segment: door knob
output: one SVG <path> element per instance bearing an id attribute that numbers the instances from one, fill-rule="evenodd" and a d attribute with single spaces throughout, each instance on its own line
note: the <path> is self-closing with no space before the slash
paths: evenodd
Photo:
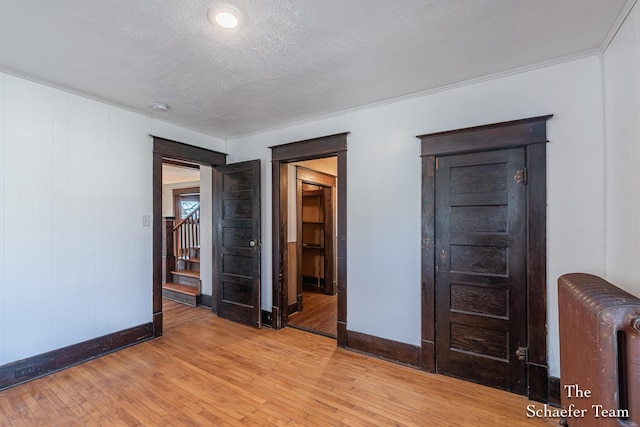
<path id="1" fill-rule="evenodd" d="M 250 247 L 254 247 L 261 244 L 262 243 L 256 240 L 251 240 L 249 243 Z"/>

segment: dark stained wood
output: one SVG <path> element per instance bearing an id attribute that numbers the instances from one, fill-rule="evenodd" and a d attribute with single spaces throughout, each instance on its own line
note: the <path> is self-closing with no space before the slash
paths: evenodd
<path id="1" fill-rule="evenodd" d="M 218 310 L 217 304 L 218 298 L 218 285 L 214 275 L 214 277 L 212 287 L 212 294 L 209 303 L 212 312 L 217 314 Z M 217 251 L 215 247 L 212 253 L 212 270 L 213 274 L 220 270 L 220 263 Z M 214 218 L 213 227 L 213 242 L 217 242 L 221 238 L 221 229 L 217 225 L 217 220 Z M 211 188 L 214 189 L 219 188 L 219 174 L 214 170 L 211 176 Z M 215 195 L 213 195 L 213 200 L 215 200 Z M 212 209 L 216 209 L 215 205 Z"/>
<path id="2" fill-rule="evenodd" d="M 422 205 L 421 220 L 422 224 L 421 237 L 421 304 L 422 308 L 421 325 L 422 332 L 421 345 L 421 369 L 430 372 L 435 372 L 435 326 L 436 322 L 435 313 L 435 208 L 435 164 L 436 160 L 434 156 L 424 156 L 422 160 Z"/>
<path id="3" fill-rule="evenodd" d="M 557 425 L 557 419 L 527 419 L 525 408 L 530 403 L 524 397 L 443 376 L 430 374 L 354 352 L 336 349 L 334 340 L 289 328 L 279 331 L 249 328 L 220 319 L 204 308 L 191 308 L 167 301 L 163 310 L 167 314 L 165 337 L 149 341 L 4 391 L 0 399 L 0 425 L 27 426 L 56 426 L 137 425 L 148 426 L 243 425 L 266 426 L 292 425 L 305 426 L 456 426 L 497 427 Z"/>
<path id="4" fill-rule="evenodd" d="M 544 402 L 548 400 L 547 386 L 545 387 L 547 359 L 547 321 L 546 262 L 547 257 L 546 248 L 547 244 L 546 237 L 547 233 L 546 224 L 546 190 L 547 186 L 546 175 L 546 144 L 536 144 L 527 148 L 527 157 L 528 179 L 527 188 L 528 206 L 528 253 L 527 268 L 529 285 L 528 290 L 529 322 L 528 332 L 529 342 L 529 352 L 528 356 L 530 365 L 536 367 L 529 370 L 529 382 L 530 386 L 529 395 L 531 399 Z"/>
<path id="5" fill-rule="evenodd" d="M 288 321 L 288 276 L 285 272 L 288 257 L 287 246 L 287 235 L 288 231 L 287 226 L 288 219 L 287 215 L 288 203 L 288 182 L 287 165 L 278 161 L 272 161 L 272 256 L 273 260 L 272 277 L 273 284 L 272 297 L 272 327 L 279 329 L 287 325 Z"/>
<path id="6" fill-rule="evenodd" d="M 546 148 L 546 121 L 553 116 L 549 115 L 535 118 L 421 136 L 423 165 L 422 180 L 422 291 L 422 369 L 427 370 L 436 367 L 432 356 L 436 350 L 433 346 L 435 318 L 434 285 L 436 256 L 432 251 L 435 234 L 435 220 L 433 216 L 435 197 L 433 173 L 439 155 L 472 151 L 490 150 L 496 147 L 525 146 L 527 154 L 527 213 L 528 243 L 527 254 L 528 344 L 529 357 L 528 370 L 529 397 L 544 402 L 547 394 L 546 294 Z M 509 128 L 503 136 L 499 130 L 504 127 Z M 486 136 L 480 135 L 483 129 L 490 131 Z M 524 133 L 518 136 L 514 130 Z M 469 135 L 473 141 L 469 143 Z M 465 223 L 462 218 L 460 224 Z"/>
<path id="7" fill-rule="evenodd" d="M 302 203 L 296 203 L 296 217 L 298 221 L 296 240 L 296 281 L 297 303 L 298 312 L 304 310 L 303 286 L 302 273 L 302 251 L 300 246 L 303 239 L 303 230 L 300 224 L 300 218 L 302 218 L 303 212 L 303 208 Z M 296 180 L 296 200 L 298 201 L 302 200 L 303 188 L 303 182 L 300 180 Z"/>
<path id="8" fill-rule="evenodd" d="M 561 406 L 561 395 L 560 378 L 551 376 L 549 376 L 547 390 L 548 388 L 548 397 L 547 399 L 548 403 L 554 406 L 559 407 Z"/>
<path id="9" fill-rule="evenodd" d="M 337 229 L 337 281 L 338 303 L 338 328 L 337 345 L 344 348 L 346 344 L 347 299 L 347 195 L 347 151 L 342 151 L 337 154 L 338 162 L 337 168 L 338 172 L 337 199 L 337 216 L 338 220 Z"/>
<path id="10" fill-rule="evenodd" d="M 272 313 L 268 311 L 264 310 L 262 310 L 261 313 L 262 318 L 261 323 L 264 326 L 272 327 Z"/>
<path id="11" fill-rule="evenodd" d="M 324 293 L 328 295 L 332 295 L 336 293 L 334 286 L 334 226 L 333 187 L 328 187 L 323 189 L 324 223 L 324 238 L 324 272 L 325 280 Z"/>
<path id="12" fill-rule="evenodd" d="M 462 378 L 521 394 L 526 393 L 527 379 L 527 365 L 514 354 L 518 347 L 526 347 L 527 338 L 526 271 L 526 187 L 514 179 L 515 173 L 525 167 L 525 148 L 508 149 L 439 157 L 436 173 L 436 326 L 437 372 Z M 487 208 L 502 210 L 505 223 L 482 220 L 455 222 L 455 211 L 460 208 L 470 211 L 467 216 L 482 218 Z"/>
<path id="13" fill-rule="evenodd" d="M 211 295 L 203 294 L 200 297 L 200 305 L 205 307 L 211 310 L 213 305 L 213 300 Z"/>
<path id="14" fill-rule="evenodd" d="M 548 370 L 546 363 L 542 365 L 528 362 L 528 395 L 529 399 L 545 403 L 551 403 L 549 392 L 550 380 L 548 374 Z"/>
<path id="15" fill-rule="evenodd" d="M 211 166 L 225 165 L 227 154 L 222 153 L 182 143 L 155 136 L 153 136 L 154 143 L 153 152 L 161 154 L 166 158 L 204 165 Z"/>
<path id="16" fill-rule="evenodd" d="M 152 230 L 153 274 L 153 336 L 158 337 L 162 335 L 163 326 L 162 321 L 163 317 L 162 312 L 162 164 L 172 159 L 193 164 L 200 164 L 210 166 L 224 165 L 226 161 L 226 154 L 221 153 L 153 136 L 152 186 L 153 200 Z M 214 268 L 216 267 L 215 260 L 217 254 L 214 247 Z M 215 176 L 212 181 L 215 185 Z M 214 283 L 214 293 L 216 292 Z"/>
<path id="17" fill-rule="evenodd" d="M 272 218 L 273 230 L 273 306 L 272 311 L 274 328 L 278 329 L 287 325 L 287 289 L 282 287 L 286 280 L 282 276 L 287 274 L 283 268 L 286 264 L 286 222 L 287 209 L 286 200 L 287 186 L 283 187 L 282 176 L 286 174 L 286 163 L 332 156 L 336 154 L 338 161 L 337 199 L 338 203 L 337 210 L 338 224 L 336 225 L 338 238 L 336 255 L 338 267 L 337 277 L 338 299 L 338 334 L 337 343 L 338 347 L 344 347 L 346 342 L 347 272 L 347 257 L 346 253 L 347 237 L 346 215 L 347 195 L 347 151 L 346 140 L 348 133 L 334 135 L 271 147 L 272 151 L 272 204 L 273 214 Z"/>
<path id="18" fill-rule="evenodd" d="M 91 359 L 144 341 L 153 337 L 153 323 L 147 323 L 76 344 L 58 349 L 4 365 L 0 367 L 0 390 L 4 389 L 34 378 L 40 377 Z M 34 370 L 32 374 L 16 378 L 16 370 L 33 364 Z"/>
<path id="19" fill-rule="evenodd" d="M 272 150 L 272 160 L 277 161 L 293 162 L 333 156 L 342 151 L 346 151 L 347 147 L 347 136 L 349 132 L 343 133 L 289 143 L 270 147 Z"/>
<path id="20" fill-rule="evenodd" d="M 347 330 L 347 338 L 346 348 L 357 351 L 386 360 L 414 367 L 420 367 L 420 347 L 374 336 L 358 332 Z"/>
<path id="21" fill-rule="evenodd" d="M 260 160 L 255 160 L 218 167 L 218 187 L 216 191 L 216 215 L 219 221 L 216 246 L 219 254 L 217 276 L 217 313 L 220 317 L 260 328 L 261 322 L 260 295 L 261 220 L 260 205 Z"/>
<path id="22" fill-rule="evenodd" d="M 163 277 L 162 254 L 162 174 L 162 167 L 163 157 L 161 153 L 153 153 L 152 174 L 152 192 L 153 204 L 152 227 L 152 248 L 153 254 L 152 263 L 153 267 L 152 284 L 153 290 L 152 294 L 153 326 L 153 336 L 158 337 L 162 335 L 162 281 Z"/>
<path id="23" fill-rule="evenodd" d="M 546 121 L 553 116 L 551 115 L 537 117 L 455 130 L 428 134 L 417 136 L 422 141 L 421 150 L 421 156 L 427 156 L 471 152 L 482 150 L 494 149 L 529 145 L 548 142 L 546 135 Z"/>
<path id="24" fill-rule="evenodd" d="M 162 232 L 162 237 L 163 241 L 162 246 L 162 283 L 171 282 L 172 280 L 171 273 L 176 267 L 176 261 L 174 253 L 174 233 L 173 229 L 174 225 L 174 217 L 166 217 L 163 219 Z"/>

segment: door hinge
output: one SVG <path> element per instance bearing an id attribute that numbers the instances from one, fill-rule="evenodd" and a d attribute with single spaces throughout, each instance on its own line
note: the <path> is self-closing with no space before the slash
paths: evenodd
<path id="1" fill-rule="evenodd" d="M 526 185 L 527 183 L 527 169 L 526 167 L 524 168 L 516 171 L 514 178 L 516 182 L 516 183 L 520 183 Z"/>
<path id="2" fill-rule="evenodd" d="M 515 353 L 515 354 L 518 358 L 518 360 L 524 361 L 528 361 L 528 347 L 518 347 L 518 348 Z"/>

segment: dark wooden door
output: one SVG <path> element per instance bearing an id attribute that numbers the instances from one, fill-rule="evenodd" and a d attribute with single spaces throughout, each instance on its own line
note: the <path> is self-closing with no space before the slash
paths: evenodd
<path id="1" fill-rule="evenodd" d="M 216 235 L 218 259 L 217 263 L 217 312 L 219 317 L 260 328 L 261 315 L 260 302 L 260 263 L 261 251 L 260 228 L 260 160 L 255 160 L 218 167 L 218 178 L 216 196 Z"/>
<path id="2" fill-rule="evenodd" d="M 526 254 L 527 243 L 526 224 L 525 148 L 515 148 L 478 153 L 444 156 L 437 158 L 436 181 L 436 365 L 437 372 L 521 394 L 526 393 L 526 361 L 515 353 L 527 345 Z"/>

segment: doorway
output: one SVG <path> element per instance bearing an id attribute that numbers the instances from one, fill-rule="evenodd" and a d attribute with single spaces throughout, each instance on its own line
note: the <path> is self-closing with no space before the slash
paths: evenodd
<path id="1" fill-rule="evenodd" d="M 193 307 L 205 305 L 211 309 L 212 258 L 209 253 L 212 249 L 211 227 L 212 229 L 211 200 L 212 194 L 210 180 L 205 179 L 211 172 L 200 174 L 201 165 L 164 158 L 162 169 L 162 189 L 163 245 L 162 249 L 163 261 L 163 273 L 162 290 L 163 298 Z M 203 186 L 202 204 L 200 195 L 201 175 L 203 179 Z"/>
<path id="2" fill-rule="evenodd" d="M 212 227 L 211 234 L 210 255 L 206 255 L 212 262 L 211 295 L 211 310 L 220 317 L 260 328 L 260 259 L 261 255 L 260 230 L 260 161 L 256 160 L 227 165 L 225 154 L 153 136 L 153 160 L 152 164 L 153 212 L 152 226 L 153 238 L 153 337 L 161 336 L 163 331 L 162 290 L 163 263 L 162 250 L 163 228 L 162 205 L 162 165 L 167 160 L 201 165 L 201 172 L 208 169 L 209 177 L 203 180 L 210 184 L 207 193 L 212 201 Z M 204 189 L 201 185 L 201 195 L 204 200 Z M 200 257 L 205 256 L 203 247 Z"/>
<path id="3" fill-rule="evenodd" d="M 335 248 L 336 244 L 336 206 L 337 158 L 333 156 L 327 158 L 291 163 L 288 168 L 289 193 L 287 259 L 287 270 L 289 279 L 288 302 L 289 326 L 324 335 L 335 339 L 337 335 L 337 287 L 336 266 L 337 260 Z"/>
<path id="4" fill-rule="evenodd" d="M 335 163 L 335 191 L 331 190 L 331 196 L 335 201 L 335 215 L 328 215 L 334 220 L 335 238 L 324 238 L 322 246 L 333 241 L 334 259 L 330 267 L 325 261 L 329 258 L 324 256 L 320 267 L 321 257 L 316 257 L 315 266 L 307 266 L 310 279 L 316 277 L 316 290 L 323 289 L 316 296 L 324 295 L 324 289 L 335 288 L 329 292 L 337 302 L 328 304 L 336 309 L 335 332 L 327 335 L 335 336 L 339 347 L 346 347 L 346 304 L 347 298 L 346 263 L 346 185 L 347 177 L 346 146 L 347 132 L 272 147 L 273 231 L 273 294 L 272 325 L 276 330 L 290 324 L 290 305 L 299 304 L 303 309 L 298 313 L 303 315 L 311 298 L 305 298 L 302 282 L 302 268 L 292 271 L 292 265 L 301 266 L 301 259 L 298 263 L 298 241 L 290 242 L 289 236 L 297 235 L 297 231 L 290 233 L 289 228 L 294 217 L 298 217 L 296 209 L 302 209 L 302 205 L 292 204 L 296 207 L 290 216 L 289 187 L 297 188 L 296 172 L 289 173 L 290 167 L 295 171 L 295 162 L 333 158 Z M 325 250 L 316 244 L 315 252 Z M 320 182 L 321 188 L 332 187 Z M 302 180 L 300 180 L 300 198 L 302 193 Z M 316 273 L 314 268 L 323 275 L 312 276 Z M 327 269 L 336 272 L 327 274 Z M 316 229 L 315 233 L 319 233 L 317 225 Z M 299 241 L 302 245 L 302 236 Z"/>
<path id="5" fill-rule="evenodd" d="M 419 136 L 422 144 L 422 321 L 421 362 L 423 370 L 449 375 L 528 396 L 534 400 L 547 401 L 549 384 L 547 368 L 546 288 L 546 122 L 552 115 Z"/>

